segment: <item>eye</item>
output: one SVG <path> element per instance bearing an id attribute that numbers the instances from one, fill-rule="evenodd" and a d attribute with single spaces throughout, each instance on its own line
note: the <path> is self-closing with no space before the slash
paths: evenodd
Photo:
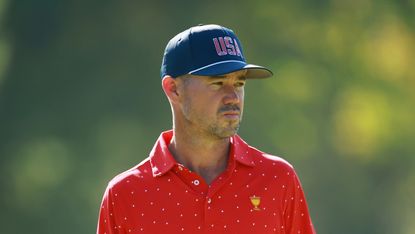
<path id="1" fill-rule="evenodd" d="M 235 85 L 235 87 L 243 87 L 245 84 L 245 82 L 237 82 Z"/>
<path id="2" fill-rule="evenodd" d="M 211 83 L 211 85 L 218 86 L 222 86 L 223 84 L 223 82 L 222 81 L 219 81 Z"/>

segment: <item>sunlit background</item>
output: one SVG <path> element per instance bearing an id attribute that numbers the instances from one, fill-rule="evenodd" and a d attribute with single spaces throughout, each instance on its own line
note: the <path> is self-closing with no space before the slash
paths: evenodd
<path id="1" fill-rule="evenodd" d="M 182 30 L 200 23 L 216 23 L 232 28 L 241 39 L 247 61 L 271 67 L 276 76 L 267 80 L 248 81 L 246 89 L 246 108 L 240 135 L 253 146 L 286 159 L 294 165 L 305 189 L 312 217 L 318 233 L 337 234 L 415 234 L 415 0 L 370 0 L 218 1 L 97 1 L 87 0 L 59 1 L 49 0 L 27 1 L 0 0 L 0 233 L 34 233 L 45 234 L 94 233 L 102 194 L 109 180 L 117 174 L 135 165 L 147 156 L 160 132 L 171 128 L 170 109 L 161 89 L 159 71 L 163 50 L 168 40 Z"/>

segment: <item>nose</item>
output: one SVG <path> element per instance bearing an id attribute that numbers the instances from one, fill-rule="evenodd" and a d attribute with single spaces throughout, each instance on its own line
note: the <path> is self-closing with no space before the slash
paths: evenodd
<path id="1" fill-rule="evenodd" d="M 231 104 L 239 104 L 241 101 L 241 95 L 242 95 L 235 87 L 231 86 L 227 86 L 225 89 L 225 95 L 223 99 L 223 103 L 226 105 Z"/>

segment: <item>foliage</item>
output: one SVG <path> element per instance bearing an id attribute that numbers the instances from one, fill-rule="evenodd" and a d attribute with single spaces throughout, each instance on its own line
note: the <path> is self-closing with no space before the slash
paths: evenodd
<path id="1" fill-rule="evenodd" d="M 1 208 L 0 221 L 3 233 L 94 233 L 101 197 L 107 182 L 118 173 L 132 167 L 146 157 L 159 133 L 171 127 L 170 109 L 160 86 L 159 69 L 165 44 L 176 33 L 198 23 L 218 23 L 233 29 L 240 37 L 248 61 L 268 66 L 275 71 L 275 78 L 259 81 L 248 81 L 246 89 L 246 109 L 240 135 L 251 144 L 265 151 L 284 157 L 294 165 L 303 183 L 314 223 L 319 233 L 414 233 L 415 202 L 413 198 L 415 179 L 414 139 L 415 135 L 415 78 L 414 62 L 415 58 L 415 1 L 364 0 L 360 1 L 323 0 L 317 1 L 205 1 L 164 2 L 160 1 L 2 1 L 0 5 L 0 163 Z"/>

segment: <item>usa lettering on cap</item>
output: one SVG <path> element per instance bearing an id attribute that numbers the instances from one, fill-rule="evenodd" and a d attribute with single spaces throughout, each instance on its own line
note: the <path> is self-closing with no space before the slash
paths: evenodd
<path id="1" fill-rule="evenodd" d="M 237 41 L 228 36 L 224 36 L 226 37 L 219 37 L 213 38 L 213 42 L 215 46 L 216 51 L 218 56 L 223 56 L 228 54 L 231 55 L 239 56 L 239 57 L 243 58 L 242 54 Z"/>

